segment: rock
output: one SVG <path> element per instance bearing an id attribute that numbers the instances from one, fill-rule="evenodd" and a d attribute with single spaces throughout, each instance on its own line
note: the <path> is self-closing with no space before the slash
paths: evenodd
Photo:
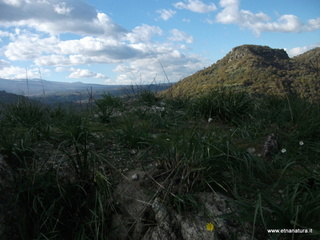
<path id="1" fill-rule="evenodd" d="M 226 57 L 230 59 L 227 61 L 231 61 L 242 58 L 248 55 L 252 55 L 259 56 L 265 60 L 266 61 L 272 62 L 280 59 L 283 60 L 287 60 L 289 59 L 288 55 L 284 49 L 274 49 L 267 46 L 251 45 L 244 45 L 233 48 L 231 51 Z"/>
<path id="2" fill-rule="evenodd" d="M 179 239 L 175 232 L 175 227 L 176 223 L 175 219 L 172 218 L 172 214 L 170 214 L 164 203 L 162 203 L 160 198 L 156 198 L 153 203 L 152 206 L 152 210 L 154 211 L 155 215 L 155 219 L 157 223 L 157 227 L 149 228 L 145 235 L 143 236 L 142 240 L 146 240 L 153 239 L 153 240 L 170 239 L 174 240 Z"/>
<path id="3" fill-rule="evenodd" d="M 138 180 L 139 180 L 139 175 L 140 174 L 136 173 L 132 175 L 131 178 L 131 179 L 135 181 Z"/>
<path id="4" fill-rule="evenodd" d="M 215 240 L 224 239 L 231 239 L 248 240 L 252 237 L 245 233 L 245 230 L 234 222 L 225 220 L 218 217 L 220 215 L 231 213 L 232 209 L 227 206 L 227 198 L 222 195 L 215 193 L 198 193 L 199 201 L 199 205 L 204 206 L 203 210 L 196 213 L 185 213 L 183 216 L 173 210 L 169 211 L 169 210 L 159 197 L 155 199 L 152 205 L 152 209 L 155 214 L 155 219 L 157 223 L 157 226 L 148 229 L 148 230 L 141 240 L 147 240 L 151 239 L 156 240 L 164 239 L 195 240 L 204 240 L 211 239 Z M 215 226 L 215 230 L 211 232 L 205 229 L 208 222 L 213 222 Z M 235 233 L 237 237 L 234 239 Z"/>
<path id="5" fill-rule="evenodd" d="M 109 236 L 109 239 L 114 240 L 124 240 L 129 238 L 135 240 L 141 239 L 141 236 L 145 233 L 144 226 L 144 216 L 148 211 L 151 206 L 151 196 L 148 196 L 140 185 L 142 181 L 146 180 L 146 173 L 138 170 L 134 170 L 127 173 L 123 181 L 118 184 L 114 192 L 114 198 L 117 202 L 117 212 L 113 214 L 112 219 L 112 224 L 111 228 L 114 229 L 111 236 Z"/>
<path id="6" fill-rule="evenodd" d="M 276 154 L 279 153 L 280 149 L 280 145 L 279 141 L 278 136 L 273 133 L 271 133 L 267 138 L 264 144 L 263 149 L 263 155 L 266 157 L 271 157 Z"/>
<path id="7" fill-rule="evenodd" d="M 170 205 L 170 201 L 161 192 L 164 188 L 157 184 L 147 176 L 151 173 L 135 170 L 127 173 L 127 175 L 120 184 L 117 185 L 114 194 L 114 198 L 118 203 L 116 206 L 117 211 L 112 217 L 112 226 L 111 224 L 112 234 L 108 239 L 115 240 L 125 240 L 129 239 L 134 240 L 161 240 L 165 239 L 172 240 L 216 240 L 229 239 L 248 240 L 252 238 L 245 232 L 251 232 L 249 226 L 245 228 L 240 224 L 233 220 L 218 217 L 222 215 L 227 215 L 240 210 L 232 205 L 230 199 L 219 193 L 212 192 L 208 193 L 199 193 L 195 194 L 196 203 L 200 206 L 198 210 L 189 211 L 187 210 L 183 212 L 177 211 L 175 206 Z M 215 227 L 213 231 L 206 230 L 206 223 L 213 223 Z M 135 175 L 140 176 L 136 179 L 131 178 Z M 150 185 L 152 190 L 150 195 Z"/>
<path id="8" fill-rule="evenodd" d="M 247 152 L 251 154 L 255 153 L 256 151 L 257 150 L 253 147 L 249 147 L 248 149 L 247 147 Z"/>

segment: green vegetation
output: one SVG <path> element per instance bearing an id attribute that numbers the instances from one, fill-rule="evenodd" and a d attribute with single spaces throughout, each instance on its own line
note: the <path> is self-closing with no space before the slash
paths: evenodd
<path id="1" fill-rule="evenodd" d="M 227 89 L 215 90 L 195 98 L 160 98 L 154 93 L 145 89 L 136 95 L 123 98 L 107 95 L 95 101 L 93 108 L 78 112 L 60 107 L 52 108 L 23 99 L 17 104 L 5 105 L 0 116 L 0 153 L 2 158 L 0 200 L 6 218 L 4 234 L 12 239 L 94 239 L 98 240 L 109 239 L 115 231 L 112 227 L 112 216 L 119 211 L 113 193 L 121 176 L 132 169 L 151 170 L 153 181 L 162 188 L 150 187 L 149 192 L 152 199 L 159 197 L 164 200 L 165 204 L 182 213 L 202 209 L 198 202 L 197 194 L 201 192 L 219 192 L 229 197 L 230 204 L 237 207 L 232 214 L 213 217 L 234 220 L 240 225 L 251 224 L 250 236 L 260 239 L 318 239 L 320 232 L 320 167 L 318 158 L 320 151 L 320 105 L 306 101 L 293 95 L 254 98 L 247 93 Z M 266 158 L 263 152 L 263 144 L 267 136 L 272 133 L 278 134 L 281 150 Z M 273 228 L 313 228 L 313 234 L 268 234 L 266 230 Z M 127 222 L 129 230 L 135 222 Z M 219 232 L 219 225 L 214 229 Z"/>
<path id="2" fill-rule="evenodd" d="M 298 56 L 293 58 L 289 58 L 284 50 L 274 49 L 265 46 L 247 45 L 236 47 L 223 58 L 211 66 L 183 79 L 162 94 L 168 97 L 187 96 L 198 96 L 211 91 L 212 89 L 227 88 L 244 90 L 248 92 L 259 96 L 264 95 L 271 95 L 275 94 L 283 96 L 288 93 L 292 93 L 309 100 L 315 101 L 319 101 L 320 81 L 320 48 L 316 48 Z"/>

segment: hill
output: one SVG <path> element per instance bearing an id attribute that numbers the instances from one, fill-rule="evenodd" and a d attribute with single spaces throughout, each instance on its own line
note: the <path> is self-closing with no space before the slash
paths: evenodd
<path id="1" fill-rule="evenodd" d="M 15 103 L 19 100 L 19 96 L 15 94 L 5 92 L 0 90 L 0 105 L 4 104 L 8 104 Z"/>
<path id="2" fill-rule="evenodd" d="M 316 48 L 291 59 L 283 49 L 273 49 L 267 46 L 251 45 L 243 45 L 234 48 L 222 59 L 211 66 L 181 80 L 163 93 L 166 96 L 196 96 L 215 88 L 224 88 L 243 89 L 247 91 L 258 95 L 273 94 L 282 95 L 287 92 L 294 93 L 305 98 L 319 99 L 319 93 L 320 85 L 319 81 L 320 61 L 320 48 Z"/>
<path id="3" fill-rule="evenodd" d="M 64 103 L 87 102 L 89 97 L 96 99 L 101 98 L 106 93 L 113 95 L 120 96 L 137 93 L 144 90 L 148 90 L 156 92 L 164 90 L 171 86 L 171 84 L 165 83 L 157 83 L 146 85 L 112 85 L 90 84 L 79 82 L 67 83 L 69 82 L 60 82 L 37 79 L 30 79 L 27 81 L 24 79 L 15 80 L 9 79 L 4 79 L 0 78 L 0 91 L 4 94 L 0 94 L 0 100 L 4 103 L 10 102 L 14 95 L 15 94 L 29 97 L 32 99 L 43 102 L 47 104 Z"/>
<path id="4" fill-rule="evenodd" d="M 87 92 L 88 89 L 92 89 L 95 91 L 104 91 L 117 90 L 121 88 L 121 85 L 112 85 L 92 84 L 88 84 L 80 82 L 72 82 L 74 83 L 51 81 L 39 79 L 29 79 L 27 82 L 26 79 L 20 79 L 16 80 L 8 79 L 4 79 L 0 78 L 0 82 L 1 84 L 0 89 L 10 93 L 21 94 L 29 96 L 51 95 L 71 93 L 74 93 L 78 91 Z"/>

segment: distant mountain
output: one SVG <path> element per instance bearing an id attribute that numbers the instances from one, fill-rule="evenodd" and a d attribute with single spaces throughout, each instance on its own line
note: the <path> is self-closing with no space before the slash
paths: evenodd
<path id="1" fill-rule="evenodd" d="M 316 99 L 320 100 L 320 48 L 316 48 L 291 59 L 283 49 L 273 49 L 267 46 L 251 45 L 243 45 L 234 48 L 222 59 L 216 63 L 190 76 L 183 79 L 162 93 L 164 96 L 196 96 L 216 88 L 223 88 L 242 89 L 258 95 L 273 94 L 277 94 L 282 95 L 288 92 L 295 93 L 302 97 Z"/>
<path id="2" fill-rule="evenodd" d="M 20 94 L 28 96 L 43 95 L 48 95 L 66 93 L 81 91 L 85 91 L 92 88 L 94 91 L 101 90 L 107 90 L 118 89 L 122 87 L 121 85 L 110 85 L 88 84 L 77 82 L 71 83 L 50 81 L 38 79 L 33 79 L 25 80 L 27 79 L 14 80 L 4 79 L 0 78 L 0 89 L 10 93 Z"/>
<path id="3" fill-rule="evenodd" d="M 2 94 L 2 98 L 3 102 L 14 98 L 14 94 L 16 94 L 29 97 L 35 100 L 43 102 L 47 104 L 64 103 L 75 103 L 88 101 L 89 97 L 96 99 L 100 98 L 103 94 L 108 93 L 108 94 L 120 96 L 130 94 L 128 95 L 136 94 L 143 90 L 147 90 L 157 92 L 162 91 L 173 85 L 169 83 L 142 85 L 110 85 L 88 84 L 78 82 L 72 83 L 48 81 L 39 79 L 23 80 L 17 80 L 1 79 L 0 77 L 0 92 L 7 94 Z"/>

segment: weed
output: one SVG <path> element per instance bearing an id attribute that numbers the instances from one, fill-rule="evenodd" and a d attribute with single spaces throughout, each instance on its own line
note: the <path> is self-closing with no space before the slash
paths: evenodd
<path id="1" fill-rule="evenodd" d="M 102 98 L 95 100 L 95 103 L 97 107 L 98 113 L 99 119 L 100 117 L 101 122 L 105 123 L 110 122 L 110 119 L 113 113 L 114 115 L 115 111 L 121 111 L 123 108 L 123 102 L 121 98 L 116 96 L 113 96 L 109 94 L 104 94 L 102 97 Z"/>
<path id="2" fill-rule="evenodd" d="M 253 112 L 255 106 L 253 100 L 248 93 L 242 92 L 233 92 L 229 90 L 214 90 L 208 94 L 200 97 L 193 103 L 193 113 L 202 115 L 205 119 L 212 118 L 216 118 L 228 123 L 232 123 L 237 125 L 241 123 L 245 120 L 249 118 L 250 119 Z"/>
<path id="3" fill-rule="evenodd" d="M 11 124 L 19 124 L 24 127 L 35 127 L 39 126 L 45 122 L 47 118 L 47 112 L 45 108 L 40 103 L 34 102 L 26 98 L 20 98 L 17 104 L 12 104 L 6 107 L 5 112 L 5 117 L 9 120 Z"/>

